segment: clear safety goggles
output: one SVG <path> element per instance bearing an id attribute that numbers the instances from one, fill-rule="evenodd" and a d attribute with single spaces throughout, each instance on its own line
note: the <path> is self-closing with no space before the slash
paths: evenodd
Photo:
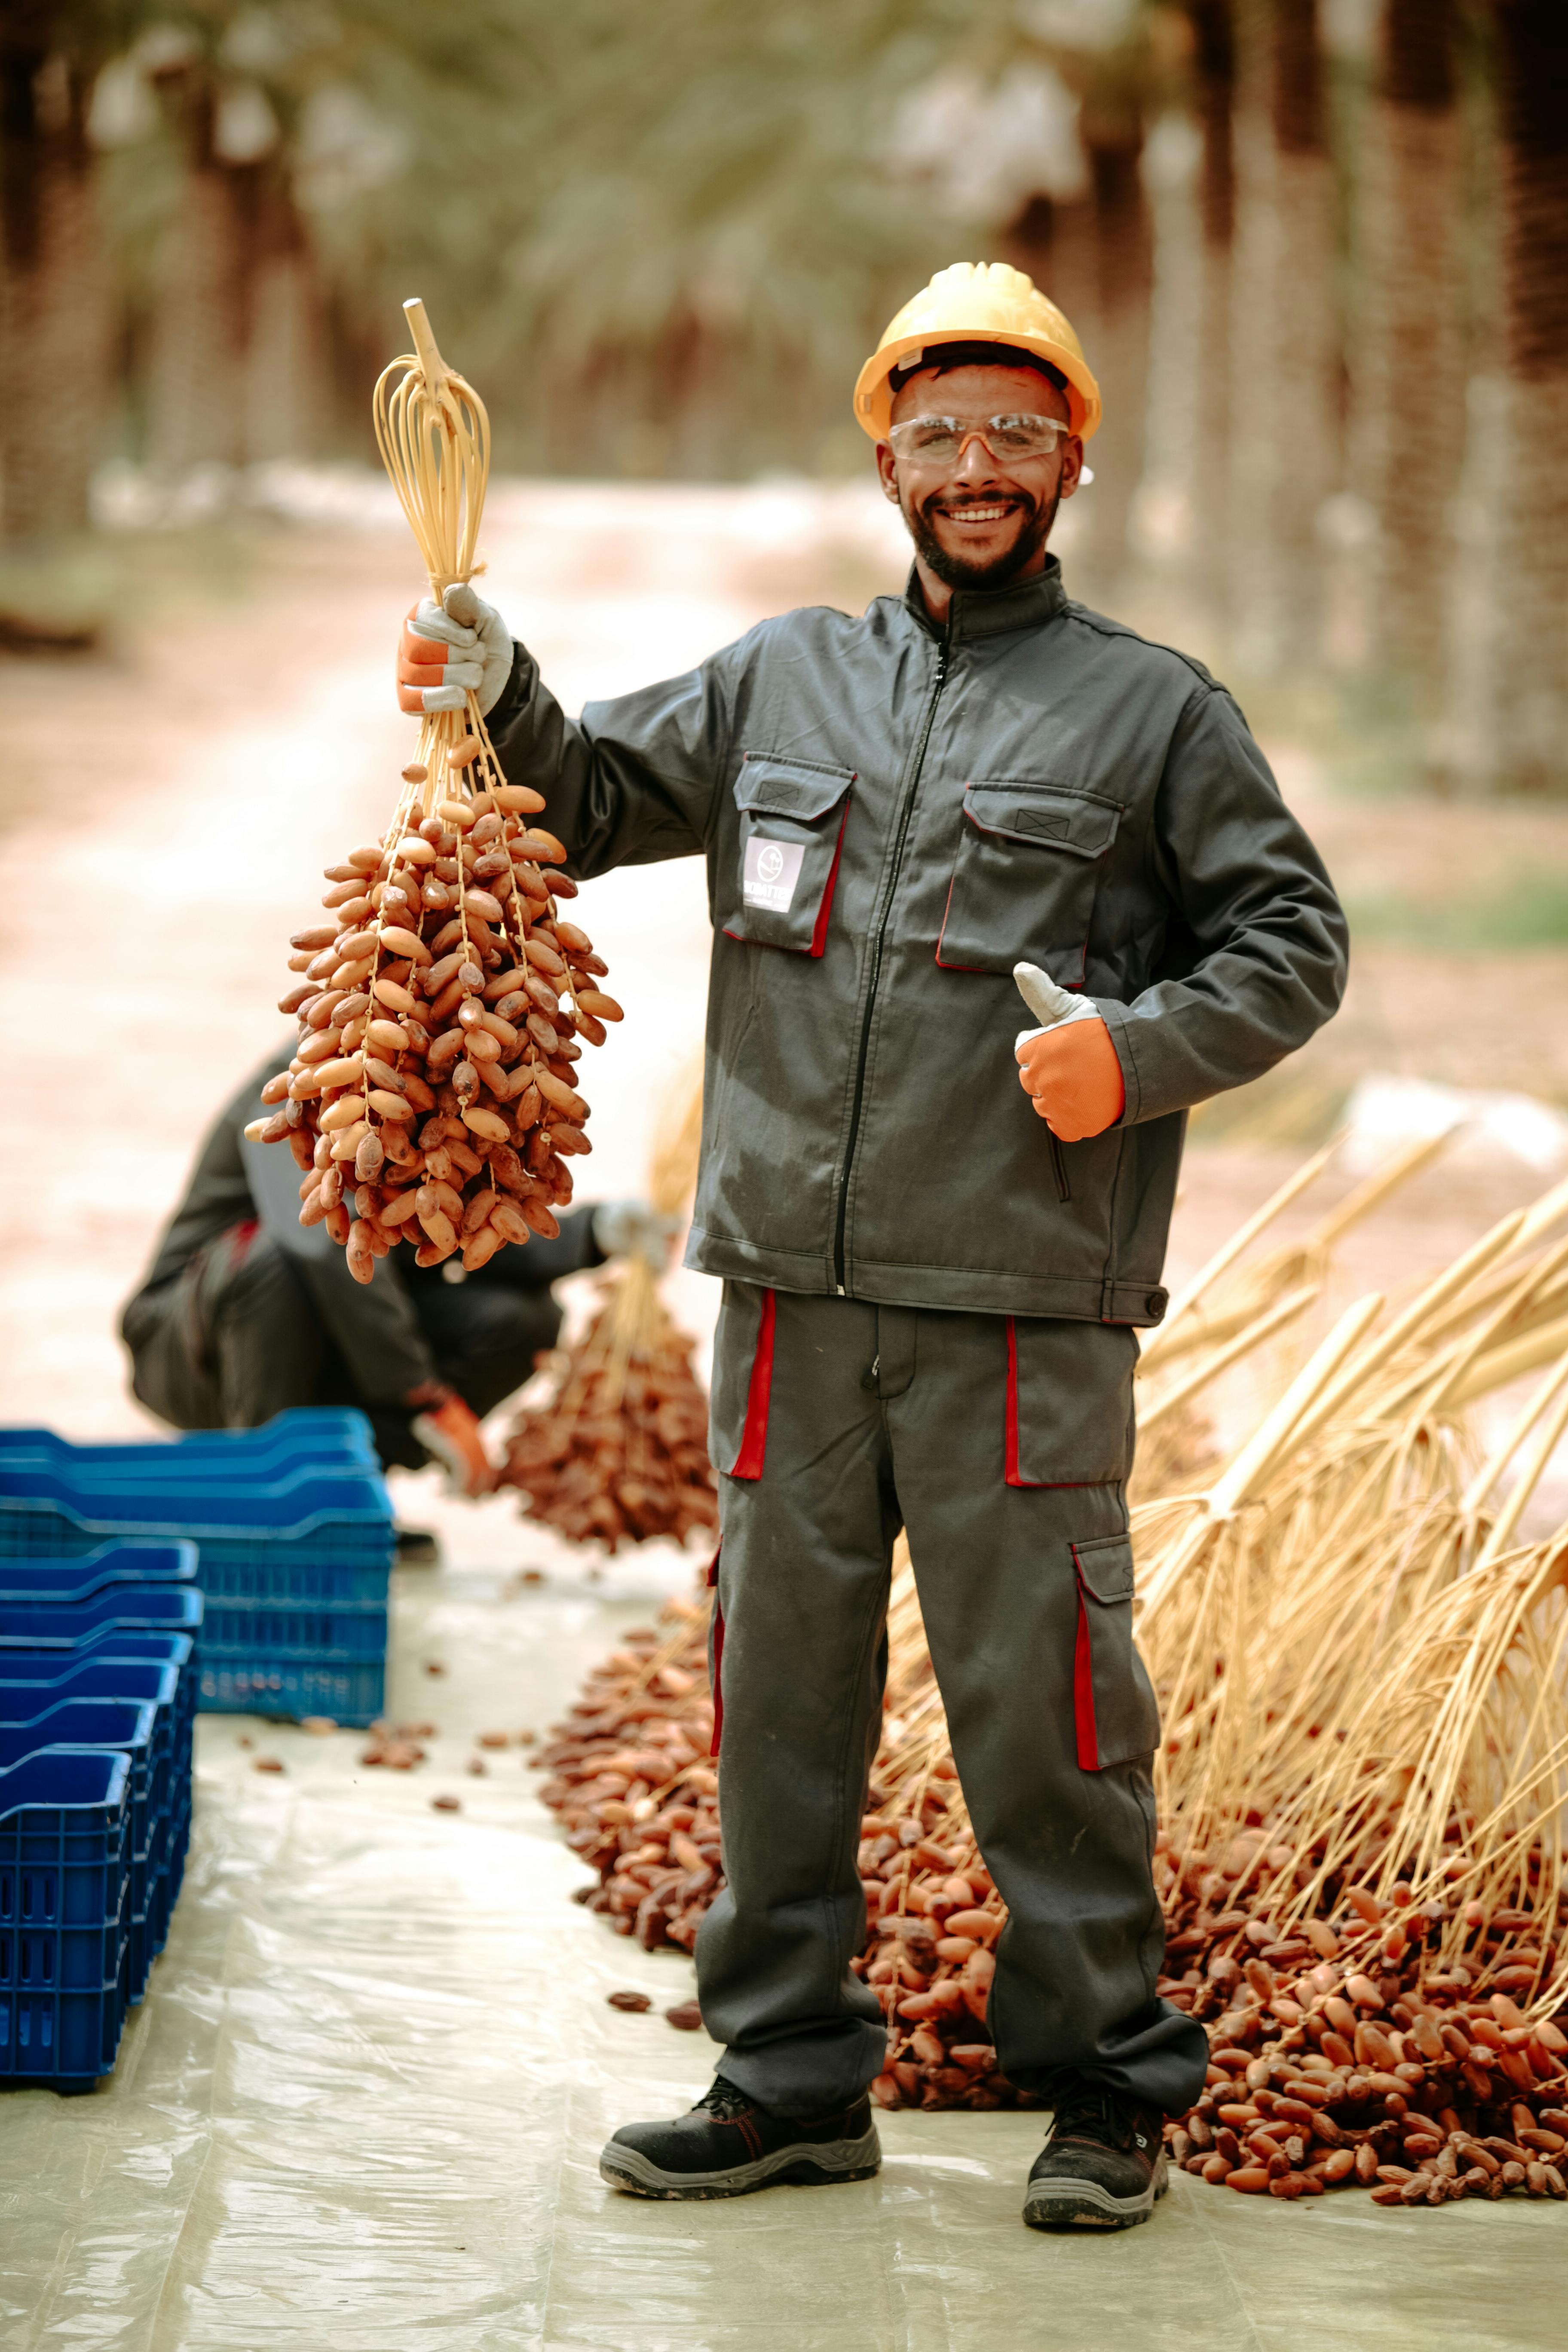
<path id="1" fill-rule="evenodd" d="M 979 439 L 999 464 L 1053 456 L 1059 439 L 1071 435 L 1071 425 L 1053 417 L 1028 414 L 1006 414 L 978 422 L 941 415 L 921 415 L 890 425 L 886 438 L 900 459 L 934 465 L 956 465 L 971 439 Z"/>

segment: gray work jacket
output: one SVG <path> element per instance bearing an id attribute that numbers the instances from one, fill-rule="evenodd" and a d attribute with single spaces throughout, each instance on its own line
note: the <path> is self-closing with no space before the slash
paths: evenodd
<path id="1" fill-rule="evenodd" d="M 1236 704 L 1199 665 L 1069 601 L 1054 558 L 1044 574 L 1002 591 L 956 594 L 945 629 L 930 620 L 916 581 L 857 618 L 815 607 L 765 622 L 687 675 L 564 716 L 521 646 L 490 729 L 508 777 L 542 791 L 574 877 L 693 854 L 706 857 L 713 926 L 701 1168 L 687 1264 L 708 1273 L 795 1290 L 928 1307 L 1151 1324 L 1163 1314 L 1163 1264 L 1188 1108 L 1267 1072 L 1333 1013 L 1346 977 L 1345 922 L 1320 858 L 1289 810 Z M 1031 1022 L 1010 974 L 1020 959 L 1092 995 L 1110 1029 L 1126 1083 L 1123 1118 L 1096 1139 L 1058 1144 L 1019 1085 L 1014 1039 Z"/>

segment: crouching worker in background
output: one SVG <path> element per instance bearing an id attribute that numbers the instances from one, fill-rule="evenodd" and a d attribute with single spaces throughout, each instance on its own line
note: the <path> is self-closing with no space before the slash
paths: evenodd
<path id="1" fill-rule="evenodd" d="M 634 1202 L 578 1208 L 562 1216 L 560 1235 L 503 1249 L 472 1275 L 452 1260 L 420 1270 L 407 1250 L 377 1263 L 373 1282 L 361 1286 L 323 1226 L 300 1225 L 297 1169 L 291 1155 L 244 1139 L 245 1124 L 264 1114 L 260 1087 L 290 1059 L 285 1045 L 247 1080 L 214 1123 L 143 1284 L 124 1309 L 121 1332 L 132 1357 L 133 1394 L 153 1412 L 180 1429 L 256 1427 L 290 1406 L 356 1405 L 368 1415 L 383 1465 L 416 1468 L 438 1458 L 460 1491 L 475 1496 L 494 1483 L 479 1422 L 527 1381 L 540 1353 L 553 1347 L 562 1318 L 552 1285 L 625 1252 L 641 1248 L 663 1262 L 672 1222 Z"/>

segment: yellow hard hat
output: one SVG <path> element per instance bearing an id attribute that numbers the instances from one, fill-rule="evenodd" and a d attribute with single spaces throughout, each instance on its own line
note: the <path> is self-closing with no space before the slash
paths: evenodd
<path id="1" fill-rule="evenodd" d="M 1028 275 L 1006 264 L 957 263 L 939 271 L 923 289 L 896 313 L 858 376 L 853 399 L 857 420 L 873 439 L 884 439 L 891 421 L 891 374 L 924 351 L 950 342 L 993 342 L 1026 350 L 1049 362 L 1067 378 L 1071 429 L 1086 441 L 1097 431 L 1102 413 L 1099 386 L 1085 360 L 1078 336 L 1061 310 L 1036 288 Z"/>

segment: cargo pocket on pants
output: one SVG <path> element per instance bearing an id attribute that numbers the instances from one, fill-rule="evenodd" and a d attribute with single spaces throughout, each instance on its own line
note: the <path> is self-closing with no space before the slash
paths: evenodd
<path id="1" fill-rule="evenodd" d="M 1132 1638 L 1134 1570 L 1130 1537 L 1121 1535 L 1072 1545 L 1079 1602 L 1074 1666 L 1074 1699 L 1078 1762 L 1083 1770 L 1100 1770 L 1150 1756 L 1160 1744 L 1161 1731 L 1157 1702 L 1150 1678 Z"/>

